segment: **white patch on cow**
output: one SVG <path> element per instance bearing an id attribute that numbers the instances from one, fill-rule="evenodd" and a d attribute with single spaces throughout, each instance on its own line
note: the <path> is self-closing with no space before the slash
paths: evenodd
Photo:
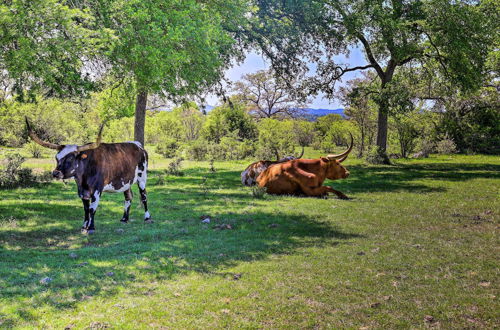
<path id="1" fill-rule="evenodd" d="M 247 185 L 247 182 L 248 170 L 246 170 L 242 172 L 241 175 L 241 181 L 243 185 Z"/>
<path id="2" fill-rule="evenodd" d="M 58 160 L 60 160 L 70 153 L 78 151 L 77 150 L 77 145 L 66 145 L 61 151 L 57 153 L 56 158 Z"/>
<path id="3" fill-rule="evenodd" d="M 95 201 L 94 201 L 90 204 L 90 208 L 94 210 L 94 213 L 97 208 L 99 203 L 100 196 L 99 191 L 95 191 L 94 195 Z"/>
<path id="4" fill-rule="evenodd" d="M 132 143 L 136 145 L 141 149 L 143 149 L 143 147 L 141 143 L 137 141 L 127 141 L 127 143 Z"/>
<path id="5" fill-rule="evenodd" d="M 124 206 L 125 212 L 127 211 L 131 204 L 131 201 L 127 200 L 126 199 Z"/>
<path id="6" fill-rule="evenodd" d="M 148 162 L 146 161 L 142 164 L 144 169 L 145 170 L 140 171 L 138 167 L 136 169 L 136 178 L 138 182 L 139 188 L 142 190 L 146 189 L 147 175 L 147 168 Z M 138 176 L 139 173 L 141 173 L 141 176 Z"/>
<path id="7" fill-rule="evenodd" d="M 151 218 L 149 211 L 146 211 L 145 213 L 145 217 L 143 218 L 147 219 Z"/>
<path id="8" fill-rule="evenodd" d="M 130 182 L 125 184 L 124 185 L 122 180 L 122 187 L 121 187 L 117 189 L 110 183 L 104 186 L 103 191 L 108 192 L 115 192 L 113 193 L 120 192 L 124 192 L 128 190 L 131 186 Z"/>

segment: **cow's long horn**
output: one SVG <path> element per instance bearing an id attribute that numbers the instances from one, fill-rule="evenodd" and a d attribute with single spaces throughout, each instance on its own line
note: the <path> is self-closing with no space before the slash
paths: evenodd
<path id="1" fill-rule="evenodd" d="M 101 143 L 102 137 L 102 133 L 105 123 L 102 123 L 102 125 L 100 127 L 96 141 L 97 142 L 87 144 L 82 146 L 78 146 L 77 149 L 78 152 L 82 152 L 87 150 L 96 149 Z"/>
<path id="2" fill-rule="evenodd" d="M 42 146 L 47 148 L 59 150 L 62 146 L 61 145 L 48 142 L 41 140 L 32 129 L 28 119 L 26 116 L 25 119 L 29 136 L 30 136 L 33 141 Z"/>
<path id="3" fill-rule="evenodd" d="M 336 155 L 328 155 L 327 158 L 332 160 L 334 159 L 338 159 L 340 163 L 341 162 L 344 161 L 347 157 L 348 155 L 351 151 L 353 147 L 353 137 L 351 133 L 349 132 L 351 138 L 351 142 L 349 148 L 344 152 L 340 154 Z"/>
<path id="4" fill-rule="evenodd" d="M 295 158 L 299 159 L 303 157 L 302 156 L 304 155 L 304 146 L 302 146 L 302 150 L 300 155 Z"/>

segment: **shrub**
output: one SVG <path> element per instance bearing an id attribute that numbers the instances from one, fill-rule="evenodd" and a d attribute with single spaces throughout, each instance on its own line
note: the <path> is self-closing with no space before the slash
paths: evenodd
<path id="1" fill-rule="evenodd" d="M 16 154 L 11 154 L 6 157 L 6 165 L 4 169 L 0 171 L 0 187 L 5 188 L 12 188 L 18 186 L 24 186 L 32 184 L 35 180 L 34 176 L 31 169 L 25 168 L 21 168 L 22 163 L 26 160 L 19 154 L 15 153 Z"/>
<path id="2" fill-rule="evenodd" d="M 165 171 L 166 175 L 182 176 L 183 174 L 182 170 L 181 170 L 183 158 L 179 157 L 178 157 L 169 163 Z"/>
<path id="3" fill-rule="evenodd" d="M 198 161 L 206 159 L 207 154 L 208 150 L 207 142 L 202 140 L 196 140 L 194 141 L 193 141 L 188 144 L 184 144 L 181 149 L 181 153 L 184 159 L 185 158 L 186 159 Z"/>
<path id="4" fill-rule="evenodd" d="M 25 148 L 28 152 L 33 158 L 41 158 L 43 147 L 36 143 L 32 141 L 26 144 L 25 143 Z"/>
<path id="5" fill-rule="evenodd" d="M 166 158 L 171 158 L 175 157 L 179 148 L 179 146 L 178 142 L 174 139 L 166 139 L 166 140 L 159 142 L 156 146 L 155 151 L 159 154 L 160 154 Z"/>
<path id="6" fill-rule="evenodd" d="M 457 149 L 457 147 L 453 140 L 449 139 L 450 138 L 445 138 L 437 143 L 436 147 L 436 151 L 440 154 L 451 154 L 456 153 Z"/>

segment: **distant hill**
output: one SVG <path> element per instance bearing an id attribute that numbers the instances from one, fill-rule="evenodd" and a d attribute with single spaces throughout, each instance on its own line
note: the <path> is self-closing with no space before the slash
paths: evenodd
<path id="1" fill-rule="evenodd" d="M 303 108 L 305 109 L 302 109 L 305 113 L 304 117 L 308 120 L 313 121 L 317 119 L 319 117 L 325 116 L 331 114 L 336 114 L 340 115 L 345 118 L 344 109 L 340 108 L 336 109 L 306 108 Z M 205 104 L 204 109 L 207 113 L 214 109 L 215 107 L 211 105 L 206 105 Z"/>
<path id="2" fill-rule="evenodd" d="M 337 114 L 343 116 L 341 117 L 346 117 L 344 113 L 344 109 L 340 108 L 336 109 L 321 109 L 307 108 L 302 109 L 304 110 L 308 119 L 314 119 L 318 117 L 325 116 L 331 114 Z"/>

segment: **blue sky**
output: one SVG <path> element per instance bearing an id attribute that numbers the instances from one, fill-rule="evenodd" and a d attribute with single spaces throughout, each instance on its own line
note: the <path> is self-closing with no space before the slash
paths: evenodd
<path id="1" fill-rule="evenodd" d="M 259 70 L 266 69 L 269 67 L 269 63 L 260 55 L 254 52 L 250 52 L 243 63 L 234 66 L 226 72 L 226 78 L 233 82 L 241 79 L 242 76 L 249 73 L 253 73 Z M 343 63 L 348 64 L 351 66 L 365 65 L 367 63 L 362 52 L 357 48 L 352 48 L 350 51 L 349 57 L 341 56 L 334 57 L 338 64 Z M 339 100 L 329 100 L 320 95 L 318 95 L 308 107 L 315 108 L 334 109 L 343 107 Z M 360 72 L 350 72 L 344 76 L 342 81 L 336 85 L 339 86 L 343 83 L 360 75 Z M 213 105 L 217 105 L 217 98 L 214 96 L 208 96 L 208 104 Z M 314 69 L 315 65 L 311 63 L 310 69 Z"/>

